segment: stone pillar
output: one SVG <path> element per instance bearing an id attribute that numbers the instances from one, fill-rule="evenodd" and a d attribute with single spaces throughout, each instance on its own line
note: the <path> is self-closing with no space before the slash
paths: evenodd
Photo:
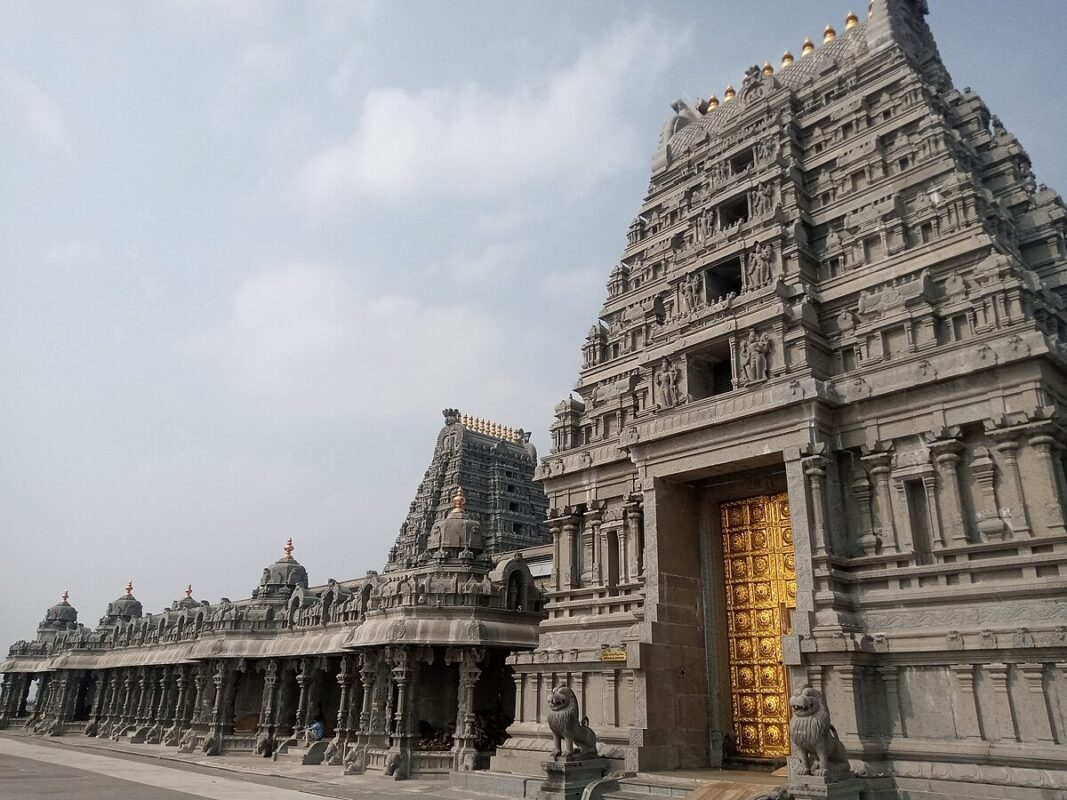
<path id="1" fill-rule="evenodd" d="M 998 503 L 995 488 L 996 466 L 985 447 L 976 447 L 970 467 L 971 474 L 976 485 L 976 490 L 973 494 L 978 532 L 987 540 L 998 541 L 1005 539 L 1005 525 L 1000 515 L 1000 507 Z"/>
<path id="2" fill-rule="evenodd" d="M 187 722 L 188 692 L 189 681 L 186 667 L 180 666 L 175 669 L 176 674 L 175 681 L 177 689 L 177 694 L 175 702 L 173 721 L 169 729 L 169 735 L 165 737 L 163 744 L 176 744 L 182 730 Z"/>
<path id="3" fill-rule="evenodd" d="M 956 720 L 956 735 L 961 739 L 982 740 L 982 726 L 978 721 L 978 702 L 974 690 L 974 663 L 955 663 L 949 668 L 955 678 L 956 686 L 956 700 L 953 704 Z"/>
<path id="4" fill-rule="evenodd" d="M 192 722 L 195 725 L 203 723 L 204 690 L 207 685 L 206 664 L 198 665 L 194 679 L 195 693 L 194 708 Z"/>
<path id="5" fill-rule="evenodd" d="M 585 520 L 590 529 L 591 535 L 591 562 L 590 579 L 597 586 L 603 585 L 604 579 L 604 570 L 602 538 L 601 530 L 603 514 L 602 508 L 595 508 L 586 513 Z"/>
<path id="6" fill-rule="evenodd" d="M 881 540 L 874 530 L 871 501 L 872 497 L 870 483 L 863 468 L 856 470 L 857 474 L 855 478 L 851 483 L 851 489 L 859 512 L 860 520 L 858 543 L 862 550 L 864 555 L 875 555 L 879 549 Z"/>
<path id="7" fill-rule="evenodd" d="M 825 468 L 828 461 L 822 454 L 803 458 L 802 463 L 811 499 L 812 520 L 813 551 L 815 556 L 823 556 L 834 553 L 834 549 L 828 538 L 825 521 L 826 509 L 824 492 Z"/>
<path id="8" fill-rule="evenodd" d="M 625 505 L 626 523 L 626 539 L 627 545 L 626 572 L 627 580 L 636 581 L 643 571 L 643 555 L 640 551 L 641 546 L 643 519 L 643 512 L 639 503 L 634 503 Z"/>
<path id="9" fill-rule="evenodd" d="M 946 544 L 945 538 L 942 528 L 938 499 L 938 479 L 934 474 L 928 473 L 921 476 L 926 502 L 931 546 L 933 550 L 941 550 Z"/>
<path id="10" fill-rule="evenodd" d="M 311 725 L 317 713 L 316 710 L 319 706 L 321 695 L 321 684 L 323 663 L 318 659 L 310 659 L 310 674 L 308 679 L 303 727 L 307 727 Z"/>
<path id="11" fill-rule="evenodd" d="M 118 724 L 112 735 L 116 737 L 122 735 L 123 731 L 130 723 L 133 717 L 132 712 L 136 682 L 136 678 L 133 669 L 128 669 L 124 678 L 124 689 L 122 703 L 120 708 Z"/>
<path id="12" fill-rule="evenodd" d="M 261 699 L 261 705 L 257 730 L 257 741 L 265 737 L 272 750 L 272 740 L 274 729 L 274 700 L 278 674 L 278 661 L 274 659 L 268 659 L 258 665 L 264 675 L 264 684 Z"/>
<path id="13" fill-rule="evenodd" d="M 1049 699 L 1044 688 L 1044 677 L 1045 665 L 1041 663 L 1023 663 L 1015 666 L 1023 676 L 1026 686 L 1030 706 L 1017 715 L 1018 720 L 1020 739 L 1025 742 L 1038 742 L 1051 745 L 1055 741 L 1048 703 Z"/>
<path id="14" fill-rule="evenodd" d="M 360 678 L 363 689 L 363 701 L 359 721 L 359 732 L 362 736 L 371 734 L 372 707 L 376 676 L 376 666 L 375 661 L 369 653 L 365 653 L 360 671 Z"/>
<path id="15" fill-rule="evenodd" d="M 5 673 L 0 688 L 0 729 L 6 728 L 10 717 L 15 715 L 11 714 L 12 699 L 14 692 L 14 683 L 11 673 Z"/>
<path id="16" fill-rule="evenodd" d="M 397 687 L 396 707 L 393 711 L 393 732 L 391 754 L 388 760 L 390 764 L 386 771 L 386 775 L 395 779 L 406 779 L 410 774 L 410 756 L 412 735 L 410 731 L 411 722 L 409 710 L 410 701 L 409 687 L 412 677 L 412 654 L 407 647 L 398 647 L 391 650 L 389 660 L 392 667 L 391 676 Z"/>
<path id="17" fill-rule="evenodd" d="M 223 711 L 226 692 L 226 685 L 230 672 L 224 659 L 219 659 L 212 680 L 215 690 L 210 725 L 213 731 L 219 732 L 223 723 Z"/>
<path id="18" fill-rule="evenodd" d="M 995 449 L 1004 462 L 1003 479 L 1004 502 L 1011 511 L 1010 526 L 1014 533 L 1027 537 L 1032 535 L 1027 515 L 1025 493 L 1018 461 L 1019 442 L 1016 432 L 1005 432 L 994 434 Z"/>
<path id="19" fill-rule="evenodd" d="M 163 667 L 159 684 L 160 696 L 156 719 L 156 723 L 162 727 L 172 722 L 175 712 L 173 702 L 175 698 L 176 682 L 176 673 L 180 667 Z"/>
<path id="20" fill-rule="evenodd" d="M 833 671 L 839 676 L 843 692 L 842 701 L 838 708 L 832 709 L 831 713 L 841 732 L 845 736 L 858 738 L 861 733 L 862 721 L 857 704 L 857 697 L 862 695 L 862 687 L 857 686 L 862 676 L 862 667 L 852 664 L 842 664 L 834 666 Z"/>
<path id="21" fill-rule="evenodd" d="M 278 662 L 278 668 L 279 682 L 276 696 L 275 709 L 273 713 L 270 728 L 270 734 L 278 740 L 287 734 L 287 723 L 283 716 L 283 712 L 289 702 L 291 695 L 291 686 L 287 676 L 294 668 L 292 662 Z"/>
<path id="22" fill-rule="evenodd" d="M 563 571 L 563 565 L 561 561 L 561 532 L 562 526 L 561 521 L 557 518 L 549 518 L 548 523 L 549 531 L 552 537 L 553 549 L 553 560 L 552 565 L 553 569 L 552 584 L 555 591 L 560 591 L 563 581 L 562 577 Z"/>
<path id="23" fill-rule="evenodd" d="M 296 734 L 306 726 L 305 718 L 307 711 L 307 693 L 310 683 L 310 661 L 307 657 L 300 661 L 300 671 L 296 674 L 296 679 L 299 689 L 297 708 L 294 722 L 293 733 Z"/>
<path id="24" fill-rule="evenodd" d="M 1057 443 L 1055 439 L 1046 433 L 1042 432 L 1030 437 L 1029 444 L 1034 450 L 1041 466 L 1034 477 L 1043 496 L 1044 522 L 1049 529 L 1062 531 L 1065 526 L 1063 511 L 1063 500 L 1060 490 L 1060 484 L 1057 474 L 1056 453 Z"/>
<path id="25" fill-rule="evenodd" d="M 578 545 L 577 535 L 579 528 L 579 517 L 572 515 L 562 519 L 562 549 L 563 553 L 561 565 L 563 573 L 562 580 L 563 587 L 567 589 L 577 588 L 580 584 L 579 578 L 580 570 L 579 556 L 581 551 Z"/>
<path id="26" fill-rule="evenodd" d="M 104 716 L 103 723 L 97 726 L 97 737 L 105 737 L 110 735 L 112 726 L 114 725 L 123 682 L 123 674 L 121 669 L 111 670 L 106 704 L 104 708 Z"/>
<path id="27" fill-rule="evenodd" d="M 348 737 L 348 731 L 347 724 L 349 716 L 349 695 L 353 677 L 350 667 L 350 660 L 346 655 L 340 658 L 339 671 L 336 678 L 340 691 L 339 701 L 335 727 L 335 734 L 334 741 L 339 748 Z"/>
<path id="28" fill-rule="evenodd" d="M 1011 741 L 1017 741 L 1014 718 L 1008 684 L 1009 665 L 1002 663 L 991 663 L 982 666 L 984 674 L 989 677 L 993 685 L 993 700 L 992 707 L 987 711 L 983 708 L 982 720 L 987 738 L 992 740 Z"/>
<path id="29" fill-rule="evenodd" d="M 872 455 L 864 456 L 863 460 L 869 465 L 869 471 L 874 488 L 875 505 L 880 527 L 883 551 L 896 553 L 900 552 L 894 521 L 894 513 L 890 488 L 891 458 L 887 453 L 877 453 Z"/>
<path id="30" fill-rule="evenodd" d="M 898 666 L 894 665 L 884 665 L 877 668 L 885 688 L 886 702 L 890 727 L 889 733 L 891 738 L 895 738 L 899 736 L 907 737 L 900 709 Z"/>
<path id="31" fill-rule="evenodd" d="M 515 710 L 515 722 L 525 722 L 525 683 L 526 673 L 518 672 L 514 672 L 512 676 L 514 684 Z"/>
<path id="32" fill-rule="evenodd" d="M 618 709 L 619 707 L 617 693 L 617 672 L 612 669 L 604 672 L 603 675 L 605 686 L 603 697 L 604 708 L 603 709 L 603 719 L 612 727 L 618 727 L 619 723 Z"/>
<path id="33" fill-rule="evenodd" d="M 958 467 L 962 445 L 957 439 L 948 439 L 930 443 L 930 449 L 938 474 L 938 496 L 941 519 L 947 531 L 947 544 L 960 545 L 965 544 L 968 539 L 967 523 L 963 515 Z"/>
<path id="34" fill-rule="evenodd" d="M 472 771 L 475 767 L 477 753 L 474 727 L 476 719 L 473 707 L 475 687 L 482 671 L 478 665 L 484 657 L 485 651 L 481 648 L 450 648 L 450 652 L 446 652 L 446 658 L 458 663 L 457 714 L 453 751 L 454 759 L 454 770 L 459 771 Z"/>

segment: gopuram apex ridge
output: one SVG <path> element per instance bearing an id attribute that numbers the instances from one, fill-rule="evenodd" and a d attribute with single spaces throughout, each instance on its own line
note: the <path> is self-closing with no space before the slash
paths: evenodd
<path id="1" fill-rule="evenodd" d="M 155 644 L 127 603 L 99 646 L 62 605 L 51 608 L 36 642 L 17 644 L 6 662 L 0 716 L 42 731 L 157 736 L 195 748 L 254 749 L 286 755 L 286 738 L 314 707 L 338 712 L 329 747 L 299 757 L 392 775 L 448 773 L 453 785 L 498 796 L 621 798 L 664 796 L 892 799 L 963 798 L 1049 800 L 1067 795 L 1067 546 L 1064 406 L 1067 401 L 1067 211 L 1059 194 L 1036 181 L 1026 151 L 972 90 L 954 87 L 927 25 L 925 0 L 873 0 L 865 21 L 853 14 L 774 66 L 754 66 L 719 98 L 673 104 L 653 155 L 650 187 L 607 283 L 606 301 L 584 342 L 576 390 L 556 406 L 549 453 L 538 461 L 524 437 L 447 416 L 434 459 L 383 574 L 312 592 L 271 571 L 266 593 L 289 591 L 299 621 L 259 643 L 276 649 L 237 657 L 222 608 L 205 617 L 195 639 Z M 545 497 L 507 476 L 520 462 L 535 472 Z M 45 686 L 33 716 L 23 703 L 29 677 Z M 467 445 L 498 466 L 463 467 Z M 511 485 L 532 518 L 511 517 Z M 350 622 L 322 624 L 335 613 L 355 603 Z M 158 654 L 176 645 L 191 647 L 176 662 Z"/>

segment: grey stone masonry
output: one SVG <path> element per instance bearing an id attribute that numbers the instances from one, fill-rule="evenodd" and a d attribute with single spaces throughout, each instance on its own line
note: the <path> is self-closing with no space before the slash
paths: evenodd
<path id="1" fill-rule="evenodd" d="M 780 690 L 809 685 L 823 694 L 866 797 L 961 796 L 1044 798 L 1067 792 L 1067 534 L 1064 515 L 1067 388 L 1067 211 L 1059 194 L 1036 180 L 1024 148 L 971 89 L 954 86 L 932 40 L 925 0 L 874 0 L 865 22 L 854 16 L 775 68 L 752 66 L 738 89 L 695 105 L 676 101 L 654 154 L 649 192 L 629 229 L 622 259 L 610 270 L 605 304 L 585 339 L 576 391 L 556 405 L 551 450 L 537 468 L 549 499 L 554 568 L 537 649 L 512 656 L 518 708 L 510 739 L 493 758 L 493 770 L 533 776 L 552 747 L 541 706 L 553 685 L 570 684 L 614 768 L 656 770 L 732 765 L 746 751 L 785 761 Z M 778 515 L 783 551 L 765 551 L 765 521 L 741 516 L 768 509 Z M 738 570 L 764 571 L 771 556 L 783 582 L 745 585 Z M 783 592 L 758 612 L 744 611 L 750 593 Z M 733 541 L 722 532 L 734 523 L 749 525 Z"/>

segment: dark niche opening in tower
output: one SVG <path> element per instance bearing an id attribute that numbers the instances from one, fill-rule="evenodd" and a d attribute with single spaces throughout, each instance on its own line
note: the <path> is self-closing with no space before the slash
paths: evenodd
<path id="1" fill-rule="evenodd" d="M 754 152 L 752 147 L 747 149 L 730 158 L 730 167 L 732 176 L 739 176 L 750 170 L 754 163 Z"/>
<path id="2" fill-rule="evenodd" d="M 734 199 L 724 203 L 718 208 L 718 217 L 720 230 L 725 230 L 733 226 L 747 221 L 749 217 L 749 212 L 748 199 L 747 195 L 743 195 Z"/>
<path id="3" fill-rule="evenodd" d="M 713 303 L 718 302 L 731 293 L 739 295 L 742 289 L 742 268 L 740 256 L 711 267 L 705 274 L 708 302 Z"/>
<path id="4" fill-rule="evenodd" d="M 729 392 L 733 390 L 733 372 L 730 348 L 728 341 L 720 341 L 687 355 L 688 375 L 688 387 L 691 397 L 696 400 Z"/>

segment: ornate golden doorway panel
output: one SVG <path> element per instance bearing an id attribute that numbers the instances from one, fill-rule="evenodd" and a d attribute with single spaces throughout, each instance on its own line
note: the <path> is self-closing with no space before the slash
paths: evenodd
<path id="1" fill-rule="evenodd" d="M 788 610 L 796 606 L 795 558 L 788 497 L 785 493 L 729 502 L 721 505 L 728 646 L 734 730 L 738 756 L 772 758 L 788 756 L 790 749 L 788 729 L 789 713 L 787 676 L 782 663 L 781 637 L 788 623 Z"/>

